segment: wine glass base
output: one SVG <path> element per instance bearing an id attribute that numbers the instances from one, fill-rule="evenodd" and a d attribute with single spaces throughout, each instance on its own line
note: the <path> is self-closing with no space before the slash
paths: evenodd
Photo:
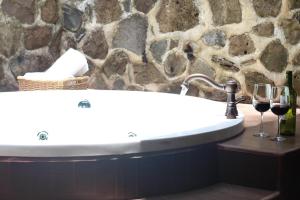
<path id="1" fill-rule="evenodd" d="M 273 141 L 280 142 L 285 140 L 287 139 L 281 136 L 277 136 L 273 138 L 270 139 Z"/>
<path id="2" fill-rule="evenodd" d="M 269 134 L 265 133 L 257 133 L 253 134 L 253 136 L 258 137 L 265 138 L 269 137 Z"/>

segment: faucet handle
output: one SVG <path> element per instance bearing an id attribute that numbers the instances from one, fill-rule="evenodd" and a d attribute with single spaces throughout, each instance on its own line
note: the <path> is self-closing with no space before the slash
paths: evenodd
<path id="1" fill-rule="evenodd" d="M 238 85 L 236 81 L 234 80 L 228 80 L 225 85 L 226 85 L 225 87 L 225 91 L 228 93 L 236 93 L 238 89 Z"/>

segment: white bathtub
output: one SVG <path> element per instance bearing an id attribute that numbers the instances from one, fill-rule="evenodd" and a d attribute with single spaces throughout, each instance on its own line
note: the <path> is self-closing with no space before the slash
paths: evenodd
<path id="1" fill-rule="evenodd" d="M 147 92 L 90 90 L 78 91 L 57 91 L 9 92 L 0 93 L 0 156 L 25 157 L 67 157 L 109 155 L 114 155 L 167 150 L 192 146 L 219 141 L 235 136 L 243 131 L 243 116 L 241 112 L 237 119 L 228 119 L 224 116 L 226 104 L 200 98 L 171 94 Z M 78 103 L 83 100 L 88 100 L 92 108 L 78 108 Z M 40 140 L 38 133 L 45 131 L 48 135 L 48 140 Z"/>

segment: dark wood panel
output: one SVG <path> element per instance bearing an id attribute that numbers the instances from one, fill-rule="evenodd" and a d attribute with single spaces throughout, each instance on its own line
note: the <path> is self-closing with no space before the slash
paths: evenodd
<path id="1" fill-rule="evenodd" d="M 219 150 L 219 165 L 220 181 L 229 183 L 234 184 L 264 189 L 271 190 L 277 190 L 279 185 L 279 172 L 280 168 L 279 163 L 279 158 L 272 156 L 267 156 L 241 152 Z"/>
<path id="2" fill-rule="evenodd" d="M 62 159 L 57 162 L 35 159 L 32 161 L 21 162 L 18 158 L 17 162 L 11 161 L 0 162 L 0 174 L 4 174 L 3 179 L 0 178 L 0 184 L 5 190 L 0 189 L 0 199 L 8 199 L 12 200 L 27 199 L 33 200 L 37 199 L 88 200 L 111 199 L 126 199 L 146 197 L 181 192 L 214 184 L 218 181 L 217 172 L 217 151 L 216 144 L 209 144 L 191 148 L 172 151 L 168 151 L 146 154 L 127 155 L 102 158 L 77 158 L 72 163 L 68 157 L 64 163 Z"/>
<path id="3" fill-rule="evenodd" d="M 291 199 L 291 200 L 300 198 L 300 151 L 294 151 L 296 152 L 291 152 L 286 155 L 282 157 L 281 166 L 280 190 L 282 194 L 283 199 Z"/>

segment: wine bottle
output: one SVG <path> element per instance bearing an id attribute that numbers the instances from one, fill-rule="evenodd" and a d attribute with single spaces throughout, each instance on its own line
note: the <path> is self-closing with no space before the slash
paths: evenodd
<path id="1" fill-rule="evenodd" d="M 286 72 L 287 84 L 288 88 L 289 86 L 290 96 L 290 108 L 286 114 L 282 117 L 280 127 L 280 131 L 281 135 L 286 136 L 293 136 L 295 135 L 296 127 L 296 110 L 297 98 L 297 94 L 294 88 L 293 87 L 293 75 L 292 71 L 288 71 Z"/>

